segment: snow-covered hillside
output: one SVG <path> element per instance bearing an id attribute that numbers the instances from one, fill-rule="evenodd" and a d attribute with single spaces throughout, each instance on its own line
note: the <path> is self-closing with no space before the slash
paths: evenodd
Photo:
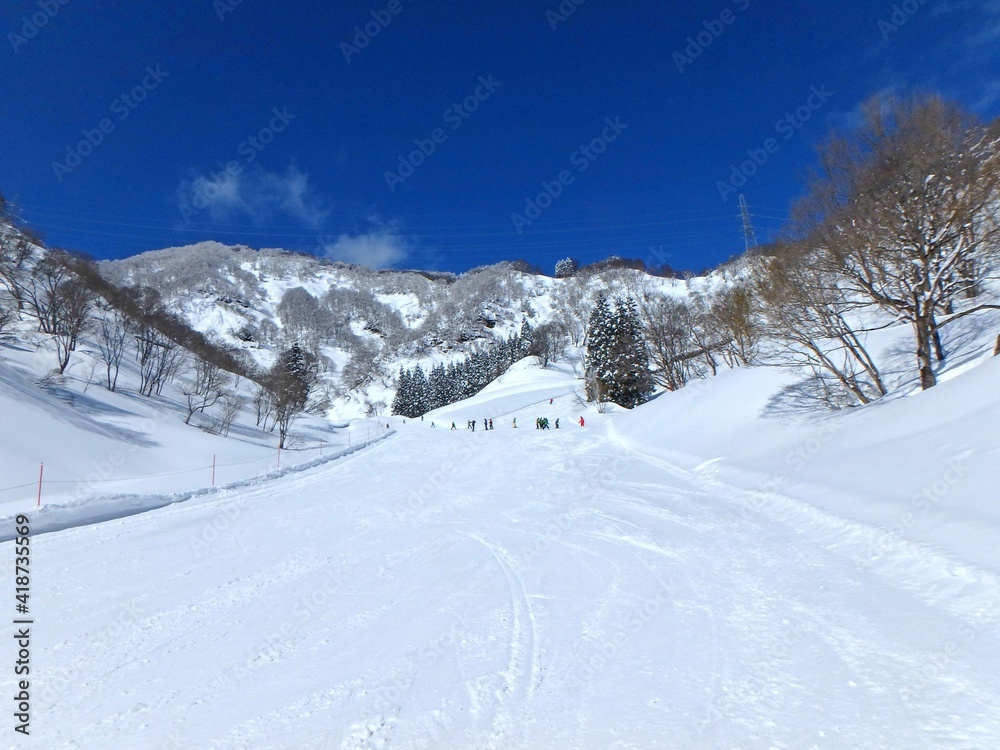
<path id="1" fill-rule="evenodd" d="M 226 435 L 220 434 L 216 409 L 193 415 L 190 424 L 185 424 L 185 398 L 181 390 L 192 375 L 186 371 L 177 383 L 165 386 L 162 396 L 140 396 L 138 366 L 131 354 L 124 358 L 115 393 L 96 383 L 93 368 L 101 366 L 89 337 L 82 342 L 69 369 L 62 377 L 51 372 L 54 355 L 49 341 L 33 341 L 21 328 L 0 338 L 0 414 L 4 415 L 0 435 L 0 515 L 11 516 L 40 504 L 38 516 L 47 526 L 111 516 L 123 504 L 138 510 L 182 499 L 192 492 L 248 480 L 319 459 L 385 435 L 388 419 L 332 420 L 303 414 L 297 421 L 286 449 L 279 452 L 277 435 L 256 425 L 249 397 L 252 384 L 244 380 L 233 391 L 248 398 Z"/>
<path id="2" fill-rule="evenodd" d="M 102 273 L 120 285 L 153 287 L 190 326 L 225 345 L 242 349 L 256 365 L 271 366 L 276 351 L 297 341 L 323 356 L 323 375 L 336 415 L 358 417 L 382 411 L 392 402 L 397 370 L 420 364 L 428 371 L 435 363 L 459 360 L 488 342 L 516 333 L 525 319 L 533 326 L 559 322 L 573 358 L 583 340 L 585 322 L 593 299 L 600 289 L 617 293 L 647 289 L 682 298 L 720 282 L 720 278 L 685 281 L 617 268 L 559 280 L 529 273 L 516 264 L 503 263 L 460 274 L 389 270 L 377 271 L 280 250 L 259 250 L 204 241 L 192 246 L 154 251 L 102 265 Z"/>
<path id="3" fill-rule="evenodd" d="M 572 371 L 522 363 L 473 399 L 401 425 L 388 438 L 363 451 L 255 486 L 232 488 L 115 521 L 45 534 L 34 539 L 35 709 L 30 747 L 369 748 L 758 748 L 984 748 L 1000 743 L 1000 512 L 993 501 L 1000 440 L 1000 358 L 974 362 L 930 392 L 819 418 L 775 409 L 787 377 L 777 370 L 742 368 L 626 412 L 599 413 L 582 405 Z M 560 430 L 535 430 L 535 418 L 560 419 Z M 15 690 L 8 672 L 2 690 Z"/>

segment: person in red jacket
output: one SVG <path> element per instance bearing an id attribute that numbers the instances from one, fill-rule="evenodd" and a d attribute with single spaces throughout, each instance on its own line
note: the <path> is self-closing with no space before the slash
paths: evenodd
<path id="1" fill-rule="evenodd" d="M 584 427 L 585 425 L 585 421 L 583 416 L 581 416 L 579 420 L 579 423 L 581 427 Z"/>

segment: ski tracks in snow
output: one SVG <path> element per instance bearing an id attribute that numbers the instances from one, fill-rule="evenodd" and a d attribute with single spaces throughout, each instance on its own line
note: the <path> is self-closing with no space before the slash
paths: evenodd
<path id="1" fill-rule="evenodd" d="M 465 536 L 488 550 L 505 579 L 510 602 L 510 613 L 511 619 L 509 657 L 507 665 L 500 673 L 504 682 L 503 686 L 494 693 L 496 708 L 490 734 L 491 741 L 488 747 L 510 747 L 512 741 L 524 732 L 524 723 L 530 719 L 534 696 L 543 679 L 539 653 L 540 649 L 538 625 L 523 578 L 515 568 L 516 561 L 507 550 L 471 533 L 461 532 Z"/>

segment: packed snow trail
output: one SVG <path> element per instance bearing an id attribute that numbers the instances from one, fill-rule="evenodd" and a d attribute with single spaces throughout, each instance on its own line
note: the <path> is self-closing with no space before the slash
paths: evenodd
<path id="1" fill-rule="evenodd" d="M 949 583 L 921 568 L 866 564 L 859 548 L 844 543 L 834 520 L 802 519 L 760 503 L 748 516 L 742 490 L 614 441 L 604 426 L 455 432 L 415 421 L 374 447 L 303 474 L 110 522 L 43 535 L 33 544 L 34 702 L 31 742 L 15 746 L 44 748 L 173 747 L 224 748 L 806 748 L 991 747 L 1000 741 L 1000 592 L 990 576 L 955 574 Z"/>

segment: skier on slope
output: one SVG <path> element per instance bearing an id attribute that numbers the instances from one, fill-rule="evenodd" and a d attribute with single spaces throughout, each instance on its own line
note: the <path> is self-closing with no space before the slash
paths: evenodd
<path id="1" fill-rule="evenodd" d="M 579 420 L 579 423 L 581 427 L 584 427 L 585 425 L 585 421 L 583 416 L 581 416 Z"/>
<path id="2" fill-rule="evenodd" d="M 451 430 L 457 430 L 456 423 L 453 421 L 451 424 Z"/>

